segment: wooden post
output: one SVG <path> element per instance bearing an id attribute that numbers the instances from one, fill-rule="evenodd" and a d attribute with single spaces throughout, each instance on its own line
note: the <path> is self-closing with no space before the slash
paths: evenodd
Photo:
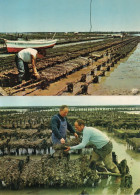
<path id="1" fill-rule="evenodd" d="M 82 74 L 80 82 L 86 82 L 86 74 Z"/>
<path id="2" fill-rule="evenodd" d="M 73 83 L 69 82 L 71 83 L 67 83 L 67 88 L 68 92 L 71 92 L 72 94 L 73 90 Z"/>
<path id="3" fill-rule="evenodd" d="M 83 84 L 85 85 L 81 85 L 82 91 L 81 93 L 83 94 L 87 94 L 88 86 L 87 84 Z"/>
<path id="4" fill-rule="evenodd" d="M 98 72 L 101 68 L 101 65 L 97 66 L 97 70 Z"/>
<path id="5" fill-rule="evenodd" d="M 110 66 L 107 66 L 107 71 L 110 71 Z"/>
<path id="6" fill-rule="evenodd" d="M 98 83 L 99 81 L 99 77 L 97 76 L 96 75 L 93 79 L 93 83 Z"/>

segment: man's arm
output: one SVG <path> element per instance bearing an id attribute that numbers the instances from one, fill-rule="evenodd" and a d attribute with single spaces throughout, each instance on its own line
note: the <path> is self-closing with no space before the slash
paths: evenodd
<path id="1" fill-rule="evenodd" d="M 33 75 L 37 78 L 39 78 L 39 75 L 36 68 L 36 59 L 32 54 L 31 56 L 31 60 L 33 71 Z"/>
<path id="2" fill-rule="evenodd" d="M 81 143 L 75 146 L 70 147 L 71 150 L 80 149 L 85 148 L 85 147 L 88 143 L 90 139 L 90 134 L 86 133 L 88 132 L 83 132 L 83 136 L 82 141 Z"/>
<path id="3" fill-rule="evenodd" d="M 53 132 L 55 136 L 59 139 L 63 138 L 62 137 L 58 130 L 58 128 L 60 124 L 60 123 L 59 119 L 54 116 L 51 121 L 52 132 Z"/>

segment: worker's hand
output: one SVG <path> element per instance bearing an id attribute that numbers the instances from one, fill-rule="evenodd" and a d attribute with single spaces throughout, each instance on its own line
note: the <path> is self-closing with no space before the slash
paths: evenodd
<path id="1" fill-rule="evenodd" d="M 74 133 L 74 135 L 77 139 L 78 138 L 78 134 L 76 133 Z"/>
<path id="2" fill-rule="evenodd" d="M 61 144 L 65 144 L 65 141 L 62 137 L 60 140 Z"/>
<path id="3" fill-rule="evenodd" d="M 66 146 L 64 147 L 67 149 L 63 151 L 68 152 L 70 149 L 70 147 Z"/>
<path id="4" fill-rule="evenodd" d="M 40 76 L 38 72 L 34 72 L 36 73 L 33 73 L 33 75 L 35 78 L 39 80 L 40 78 Z"/>

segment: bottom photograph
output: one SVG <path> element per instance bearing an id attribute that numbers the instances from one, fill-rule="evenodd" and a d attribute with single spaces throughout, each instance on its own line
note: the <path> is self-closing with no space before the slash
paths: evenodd
<path id="1" fill-rule="evenodd" d="M 34 195 L 112 195 L 120 195 L 124 194 L 129 195 L 136 195 L 140 194 L 139 174 L 140 166 L 140 101 L 138 97 L 134 96 L 95 96 L 89 97 L 85 96 L 75 97 L 52 97 L 0 97 L 0 195 L 23 195 L 27 194 Z"/>

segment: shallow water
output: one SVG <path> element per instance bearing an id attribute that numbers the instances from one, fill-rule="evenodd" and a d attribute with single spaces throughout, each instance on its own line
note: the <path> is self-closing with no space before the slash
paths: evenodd
<path id="1" fill-rule="evenodd" d="M 140 44 L 138 44 L 138 45 L 135 51 L 134 51 L 126 58 L 122 60 L 117 64 L 116 64 L 114 68 L 111 68 L 111 71 L 107 73 L 106 72 L 106 76 L 101 78 L 101 82 L 98 84 L 94 85 L 94 89 L 93 94 L 99 95 L 103 94 L 101 95 L 133 95 L 132 91 L 134 90 L 132 89 L 136 89 L 140 90 L 140 84 L 139 86 L 140 80 Z"/>
<path id="2" fill-rule="evenodd" d="M 5 53 L 4 54 L 0 54 L 0 57 L 5 57 L 14 56 L 16 54 Z"/>
<path id="3" fill-rule="evenodd" d="M 57 45 L 53 46 L 56 48 L 66 46 L 70 46 L 84 43 L 94 42 L 103 41 L 105 39 L 97 39 L 95 40 L 81 41 L 79 42 L 69 43 Z"/>
<path id="4" fill-rule="evenodd" d="M 133 184 L 132 189 L 124 189 L 120 188 L 120 181 L 117 180 L 116 177 L 110 177 L 107 179 L 102 179 L 99 183 L 97 187 L 85 187 L 74 189 L 76 188 L 70 189 L 61 189 L 63 188 L 54 189 L 48 188 L 50 189 L 33 188 L 15 191 L 7 190 L 0 190 L 0 195 L 28 195 L 26 194 L 35 195 L 78 195 L 83 191 L 81 190 L 85 189 L 89 195 L 93 195 L 97 194 L 100 195 L 115 195 L 113 194 L 120 195 L 124 194 L 128 195 L 132 195 L 139 188 L 140 188 L 139 180 L 140 166 L 140 153 L 130 150 L 128 150 L 126 146 L 126 142 L 123 140 L 115 137 L 111 134 L 108 134 L 108 135 L 113 143 L 113 151 L 117 154 L 119 162 L 124 159 L 126 159 L 129 167 L 130 169 L 130 173 L 132 176 L 133 180 Z M 76 158 L 78 156 L 74 155 L 73 156 L 72 158 Z M 41 158 L 38 156 L 33 156 L 36 158 Z M 22 158 L 24 158 L 23 155 Z"/>

